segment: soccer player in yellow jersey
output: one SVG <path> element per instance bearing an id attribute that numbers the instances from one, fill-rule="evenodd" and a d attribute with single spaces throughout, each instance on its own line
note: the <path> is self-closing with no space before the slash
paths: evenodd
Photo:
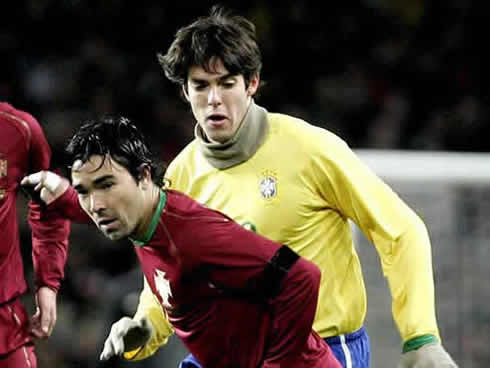
<path id="1" fill-rule="evenodd" d="M 254 25 L 243 17 L 232 15 L 222 8 L 214 7 L 210 14 L 180 29 L 167 52 L 158 57 L 168 79 L 178 84 L 196 119 L 195 138 L 171 163 L 167 172 L 170 188 L 182 191 L 210 208 L 222 211 L 244 226 L 275 241 L 286 245 L 318 265 L 323 272 L 314 328 L 328 343 L 344 367 L 369 368 L 370 347 L 364 324 L 366 312 L 366 295 L 359 259 L 354 246 L 349 220 L 355 222 L 376 248 L 391 291 L 393 317 L 399 330 L 403 345 L 399 367 L 457 367 L 441 344 L 435 313 L 434 286 L 430 243 L 426 227 L 419 217 L 379 178 L 365 166 L 342 139 L 330 132 L 293 117 L 268 111 L 255 103 L 253 97 L 260 86 L 261 54 L 257 44 Z M 155 326 L 164 317 L 145 285 L 136 317 L 147 315 Z M 195 358 L 188 356 L 179 367 L 201 367 Z M 160 343 L 152 340 L 143 355 L 151 354 Z"/>

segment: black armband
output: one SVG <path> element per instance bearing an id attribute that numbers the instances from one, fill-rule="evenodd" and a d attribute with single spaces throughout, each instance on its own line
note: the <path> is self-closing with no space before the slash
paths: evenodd
<path id="1" fill-rule="evenodd" d="M 271 259 L 265 269 L 263 277 L 264 287 L 264 295 L 267 299 L 274 298 L 278 294 L 282 280 L 283 280 L 289 271 L 299 258 L 299 255 L 288 247 L 283 245 L 278 250 Z"/>
<path id="2" fill-rule="evenodd" d="M 264 303 L 278 295 L 281 283 L 289 271 L 299 258 L 299 255 L 286 246 L 281 246 L 265 266 L 264 271 L 260 276 L 249 280 L 243 288 L 237 288 L 231 289 L 217 283 L 213 282 L 216 288 L 220 290 L 226 295 L 246 299 L 251 302 Z"/>

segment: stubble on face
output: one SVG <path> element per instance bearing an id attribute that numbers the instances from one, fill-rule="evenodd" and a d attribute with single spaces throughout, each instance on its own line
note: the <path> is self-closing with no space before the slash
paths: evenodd
<path id="1" fill-rule="evenodd" d="M 118 240 L 130 236 L 136 226 L 139 215 L 139 210 L 137 190 L 139 189 L 131 174 L 123 167 L 109 157 L 94 156 L 85 162 L 75 162 L 72 168 L 72 177 L 73 185 L 78 194 L 79 201 L 82 208 L 89 216 L 104 235 L 112 240 Z"/>

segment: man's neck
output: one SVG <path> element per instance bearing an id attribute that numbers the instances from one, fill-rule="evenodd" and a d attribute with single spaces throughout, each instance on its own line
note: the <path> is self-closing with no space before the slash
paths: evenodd
<path id="1" fill-rule="evenodd" d="M 143 218 L 138 227 L 133 235 L 134 238 L 139 239 L 143 239 L 149 230 L 156 210 L 157 210 L 160 199 L 160 188 L 153 184 L 152 185 L 151 190 L 149 190 L 144 200 L 146 204 L 144 211 Z"/>
<path id="2" fill-rule="evenodd" d="M 239 164 L 249 159 L 261 145 L 264 141 L 268 131 L 267 111 L 251 102 L 243 120 L 239 128 L 233 137 L 226 142 L 222 143 L 213 143 L 207 142 L 203 130 L 198 123 L 195 127 L 195 133 L 201 152 L 209 163 L 214 167 L 220 169 L 225 169 Z"/>

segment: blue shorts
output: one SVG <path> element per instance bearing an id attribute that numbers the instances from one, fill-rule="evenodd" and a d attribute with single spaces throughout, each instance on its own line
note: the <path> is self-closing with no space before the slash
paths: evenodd
<path id="1" fill-rule="evenodd" d="M 361 327 L 360 329 L 352 333 L 348 334 L 331 337 L 325 339 L 334 354 L 344 368 L 369 368 L 370 364 L 370 350 L 369 339 L 365 327 Z M 179 368 L 202 368 L 199 362 L 198 362 L 191 353 L 179 364 Z"/>
<path id="2" fill-rule="evenodd" d="M 369 339 L 365 327 L 361 327 L 360 329 L 351 333 L 343 335 L 335 336 L 324 339 L 330 347 L 332 351 L 344 368 L 370 368 L 370 348 Z"/>

